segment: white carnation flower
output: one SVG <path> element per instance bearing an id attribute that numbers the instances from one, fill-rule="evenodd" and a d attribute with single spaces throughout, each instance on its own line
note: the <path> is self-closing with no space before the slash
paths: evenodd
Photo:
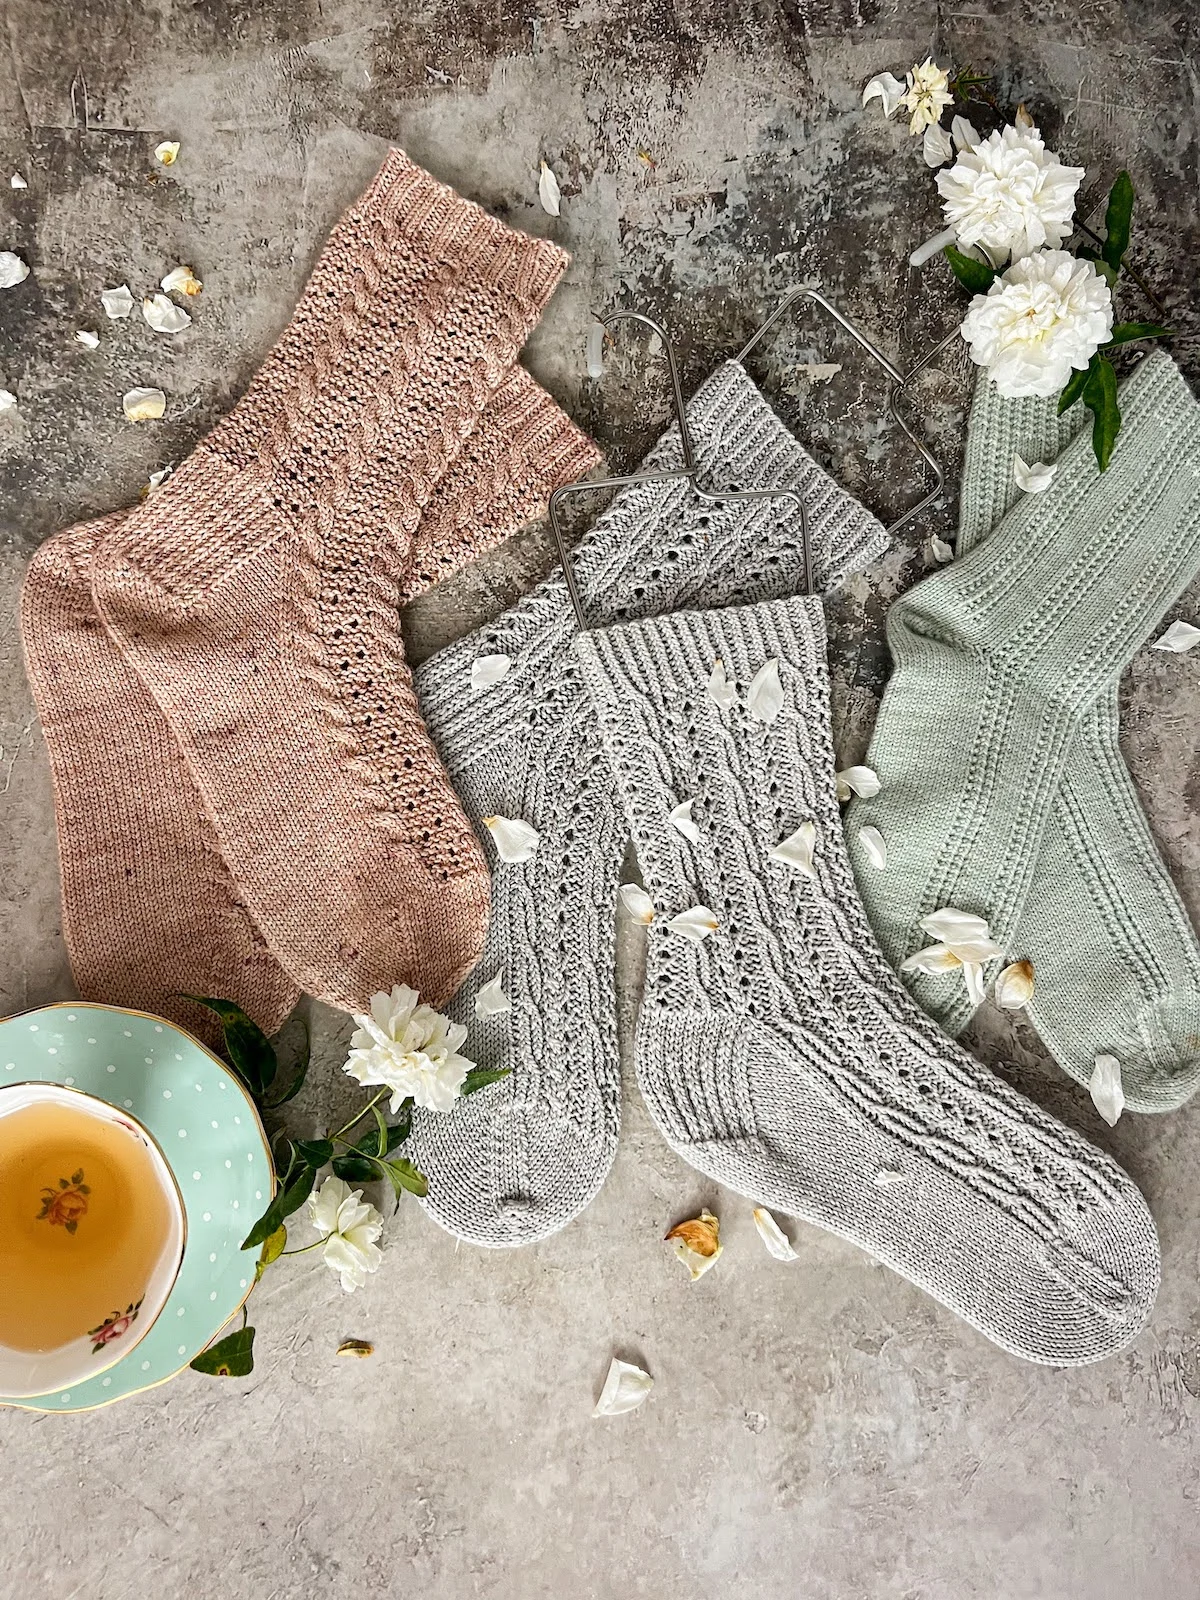
<path id="1" fill-rule="evenodd" d="M 411 1096 L 418 1105 L 434 1111 L 449 1111 L 458 1097 L 463 1083 L 474 1063 L 456 1052 L 467 1037 L 467 1027 L 453 1023 L 424 1003 L 420 1004 L 416 990 L 397 984 L 389 994 L 382 991 L 372 996 L 370 1014 L 354 1014 L 357 1025 L 344 1071 L 365 1086 L 382 1085 L 392 1090 L 390 1109 L 394 1115 L 405 1098 Z"/>
<path id="2" fill-rule="evenodd" d="M 953 166 L 937 175 L 946 221 L 953 227 L 961 246 L 979 245 L 999 263 L 1011 255 L 1013 261 L 1045 247 L 1057 248 L 1070 233 L 1076 194 L 1085 169 L 1063 165 L 1054 153 L 1047 151 L 1036 128 L 1006 127 L 969 148 L 962 148 Z"/>
<path id="3" fill-rule="evenodd" d="M 1099 346 L 1108 340 L 1112 327 L 1112 302 L 1109 288 L 1090 261 L 1078 259 L 1064 251 L 1043 251 L 1022 258 L 996 279 L 986 295 L 975 295 L 961 329 L 975 364 L 987 368 L 998 393 L 1005 397 L 1034 396 L 1049 398 L 1060 392 L 1075 369 L 1085 369 Z"/>
<path id="4" fill-rule="evenodd" d="M 953 103 L 953 96 L 948 89 L 948 78 L 946 72 L 928 57 L 923 63 L 914 66 L 906 75 L 907 91 L 898 103 L 910 112 L 910 133 L 917 134 L 929 126 L 938 123 L 945 108 Z"/>
<path id="5" fill-rule="evenodd" d="M 353 1190 L 341 1179 L 330 1176 L 307 1201 L 310 1223 L 325 1242 L 321 1255 L 326 1264 L 340 1279 L 343 1290 L 349 1292 L 364 1286 L 366 1275 L 376 1271 L 383 1255 L 376 1242 L 382 1231 L 382 1216 L 371 1204 L 362 1201 L 362 1190 Z"/>

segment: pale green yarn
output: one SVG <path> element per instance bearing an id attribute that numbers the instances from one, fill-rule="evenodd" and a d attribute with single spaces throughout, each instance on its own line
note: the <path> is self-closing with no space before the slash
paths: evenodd
<path id="1" fill-rule="evenodd" d="M 917 928 L 920 917 L 946 903 L 984 915 L 1010 956 L 1033 960 L 1037 987 L 1028 1014 L 1057 1061 L 1077 1082 L 1089 1083 L 1097 1053 L 1119 1058 L 1128 1106 L 1143 1111 L 1173 1110 L 1200 1086 L 1200 945 L 1158 852 L 1118 746 L 1117 692 L 1120 673 L 1200 567 L 1200 412 L 1169 357 L 1156 353 L 1120 388 L 1124 428 L 1108 474 L 1096 472 L 1084 407 L 1057 418 L 1053 401 L 1004 400 L 981 378 L 968 434 L 957 561 L 897 602 L 888 623 L 896 670 L 885 696 L 869 758 L 885 786 L 878 798 L 855 803 L 846 819 L 851 855 L 876 933 L 894 966 L 930 939 Z M 921 1002 L 952 1034 L 963 1028 L 972 1011 L 959 977 L 914 976 L 910 985 Z M 1011 473 L 1018 452 L 1027 462 L 1061 460 L 1055 483 L 1043 495 L 1022 495 Z M 869 865 L 857 836 L 867 822 L 881 829 L 890 855 L 882 873 Z"/>

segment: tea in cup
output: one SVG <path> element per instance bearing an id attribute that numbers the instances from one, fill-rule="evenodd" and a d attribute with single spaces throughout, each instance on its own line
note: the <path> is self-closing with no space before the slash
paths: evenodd
<path id="1" fill-rule="evenodd" d="M 52 1083 L 28 1082 L 0 1088 L 0 1395 L 18 1399 L 68 1387 L 113 1366 L 144 1338 L 167 1301 L 182 1262 L 186 1231 L 185 1207 L 170 1168 L 155 1140 L 133 1116 L 81 1091 Z"/>

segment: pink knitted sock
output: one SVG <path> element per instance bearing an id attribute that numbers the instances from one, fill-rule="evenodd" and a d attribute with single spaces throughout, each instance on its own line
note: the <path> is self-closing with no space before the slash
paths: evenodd
<path id="1" fill-rule="evenodd" d="M 162 713 L 105 629 L 92 603 L 91 566 L 94 551 L 130 514 L 124 511 L 56 534 L 35 553 L 23 588 L 21 621 L 28 670 L 51 760 L 62 873 L 63 927 L 80 996 L 165 1015 L 207 1038 L 214 1036 L 212 1015 L 178 996 L 182 991 L 235 1000 L 269 1033 L 276 1031 L 299 998 L 299 990 L 268 950 L 226 867 L 199 794 Z M 423 515 L 402 597 L 407 600 L 541 513 L 551 490 L 588 470 L 598 457 L 591 444 L 522 368 L 512 368 Z M 475 499 L 482 478 L 489 484 L 482 503 Z"/>
<path id="2" fill-rule="evenodd" d="M 167 719 L 214 825 L 222 854 L 255 921 L 288 974 L 313 995 L 348 1009 L 363 1009 L 373 991 L 403 980 L 434 1004 L 444 1001 L 476 960 L 488 912 L 488 875 L 483 855 L 421 721 L 403 651 L 397 614 L 423 509 L 513 362 L 566 264 L 561 250 L 508 229 L 392 151 L 365 195 L 337 225 L 287 330 L 238 406 L 151 499 L 112 534 L 93 560 L 93 593 L 98 610 Z"/>
<path id="3" fill-rule="evenodd" d="M 80 997 L 168 1016 L 211 1042 L 214 1018 L 202 1008 L 178 998 L 179 991 L 233 998 L 269 1033 L 278 1028 L 297 1000 L 295 987 L 266 947 L 222 860 L 213 828 L 206 818 L 185 762 L 159 710 L 109 637 L 92 603 L 91 566 L 94 551 L 129 515 L 121 512 L 64 530 L 44 543 L 33 557 L 21 596 L 21 622 L 28 671 L 52 766 L 62 882 L 62 925 Z"/>

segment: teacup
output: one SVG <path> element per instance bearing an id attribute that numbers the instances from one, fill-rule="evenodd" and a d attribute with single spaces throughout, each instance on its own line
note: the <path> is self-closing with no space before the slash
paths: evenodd
<path id="1" fill-rule="evenodd" d="M 133 1116 L 79 1090 L 51 1083 L 26 1082 L 0 1088 L 0 1393 L 12 1397 L 34 1396 L 84 1381 L 124 1358 L 150 1330 L 168 1298 L 182 1262 L 186 1233 L 186 1211 L 169 1165 L 155 1140 Z"/>

